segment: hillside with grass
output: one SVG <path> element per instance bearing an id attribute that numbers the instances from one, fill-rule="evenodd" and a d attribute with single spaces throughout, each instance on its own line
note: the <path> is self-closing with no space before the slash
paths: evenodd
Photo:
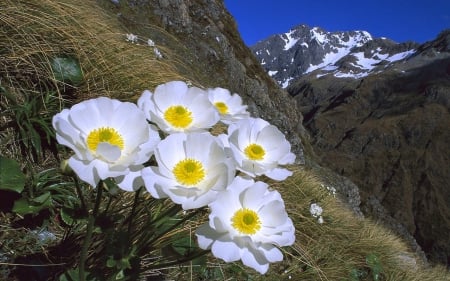
<path id="1" fill-rule="evenodd" d="M 406 241 L 378 223 L 364 217 L 359 209 L 359 191 L 352 182 L 313 162 L 311 157 L 314 153 L 302 124 L 303 118 L 295 101 L 266 74 L 240 37 L 233 19 L 226 10 L 222 1 L 111 1 L 35 0 L 25 1 L 5 0 L 0 3 L 0 265 L 0 280 L 60 280 L 346 280 L 351 281 L 374 280 L 450 280 L 450 274 L 444 266 L 431 265 Z M 225 263 L 197 246 L 196 228 L 208 220 L 208 207 L 186 210 L 168 199 L 157 199 L 141 187 L 131 192 L 120 189 L 114 180 L 106 179 L 96 187 L 87 184 L 68 169 L 66 160 L 74 153 L 57 142 L 52 118 L 63 110 L 90 99 L 106 97 L 136 104 L 144 90 L 154 91 L 157 86 L 172 81 L 182 81 L 188 85 L 202 89 L 222 87 L 240 95 L 251 116 L 265 119 L 287 137 L 297 161 L 286 167 L 294 173 L 283 181 L 276 181 L 261 174 L 256 179 L 267 183 L 271 190 L 279 192 L 295 228 L 295 244 L 281 248 L 284 261 L 270 264 L 269 270 L 263 275 L 237 261 Z M 216 125 L 212 131 L 213 136 L 224 133 L 227 129 Z"/>

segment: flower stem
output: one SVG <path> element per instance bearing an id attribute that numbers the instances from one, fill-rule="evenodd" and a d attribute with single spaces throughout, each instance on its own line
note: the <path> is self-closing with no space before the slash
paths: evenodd
<path id="1" fill-rule="evenodd" d="M 139 198 L 140 193 L 142 189 L 142 187 L 141 187 L 136 191 L 133 203 L 132 209 L 129 216 L 129 220 L 127 232 L 128 232 L 128 237 L 130 237 L 132 226 L 133 219 L 137 204 L 138 204 Z"/>
<path id="2" fill-rule="evenodd" d="M 83 211 L 87 213 L 86 205 L 84 199 L 80 185 L 77 177 L 75 175 L 74 177 L 74 181 L 77 193 L 79 198 L 80 198 L 81 206 L 83 210 Z"/>
<path id="3" fill-rule="evenodd" d="M 93 231 L 100 204 L 102 195 L 103 183 L 101 180 L 97 186 L 97 191 L 96 200 L 92 214 L 89 214 L 88 222 L 86 230 L 86 235 L 82 247 L 80 256 L 79 269 L 79 281 L 86 281 L 85 270 L 85 266 L 88 254 L 89 247 L 91 243 Z"/>

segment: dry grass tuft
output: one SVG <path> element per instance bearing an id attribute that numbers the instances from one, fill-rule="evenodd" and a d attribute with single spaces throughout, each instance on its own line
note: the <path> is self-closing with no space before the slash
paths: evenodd
<path id="1" fill-rule="evenodd" d="M 68 86 L 77 99 L 99 96 L 108 96 L 124 99 L 130 99 L 140 94 L 143 90 L 171 80 L 185 79 L 181 72 L 187 68 L 182 61 L 166 47 L 157 45 L 165 59 L 158 59 L 146 40 L 150 38 L 140 38 L 137 45 L 126 40 L 127 31 L 120 24 L 118 20 L 105 12 L 93 1 L 80 1 L 66 0 L 62 1 L 46 0 L 22 1 L 6 0 L 0 3 L 0 63 L 2 67 L 0 71 L 1 85 L 11 92 L 26 91 L 31 94 L 53 90 L 66 93 Z M 68 56 L 78 58 L 85 78 L 80 85 L 74 86 L 58 82 L 50 67 L 52 58 Z M 148 26 L 159 37 L 164 36 L 174 38 L 157 27 Z"/>

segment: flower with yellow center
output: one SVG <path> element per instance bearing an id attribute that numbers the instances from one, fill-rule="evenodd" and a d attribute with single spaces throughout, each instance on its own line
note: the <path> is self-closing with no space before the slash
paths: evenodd
<path id="1" fill-rule="evenodd" d="M 196 87 L 188 87 L 186 83 L 181 81 L 173 81 L 157 86 L 154 93 L 147 90 L 143 92 L 138 101 L 138 105 L 144 112 L 148 120 L 156 124 L 164 132 L 169 134 L 180 132 L 197 132 L 206 131 L 219 121 L 219 115 L 214 106 L 209 100 L 205 91 Z"/>
<path id="2" fill-rule="evenodd" d="M 215 137 L 207 132 L 202 133 L 176 133 L 168 135 L 165 139 L 160 142 L 155 149 L 155 155 L 157 166 L 145 168 L 142 172 L 142 176 L 148 191 L 156 198 L 161 198 L 170 197 L 176 204 L 181 204 L 183 209 L 191 209 L 205 206 L 215 200 L 219 191 L 224 190 L 232 181 L 236 172 L 231 160 L 226 154 L 221 142 Z"/>
<path id="3" fill-rule="evenodd" d="M 227 114 L 229 113 L 229 109 L 227 105 L 223 102 L 215 102 L 214 104 L 216 108 L 222 116 L 223 115 Z"/>
<path id="4" fill-rule="evenodd" d="M 264 149 L 262 146 L 258 144 L 252 143 L 245 147 L 244 152 L 245 155 L 248 159 L 253 160 L 263 160 L 265 155 L 266 154 Z"/>
<path id="5" fill-rule="evenodd" d="M 236 94 L 231 95 L 228 89 L 220 88 L 212 88 L 207 90 L 209 100 L 213 103 L 216 109 L 220 113 L 221 122 L 226 124 L 230 124 L 238 120 L 250 117 L 247 111 L 247 106 L 242 104 L 242 100 L 240 96 Z"/>
<path id="6" fill-rule="evenodd" d="M 291 220 L 287 215 L 281 195 L 276 191 L 269 191 L 267 183 L 255 182 L 251 179 L 236 177 L 227 189 L 219 193 L 217 199 L 209 205 L 211 212 L 209 216 L 209 222 L 202 225 L 196 231 L 199 247 L 203 249 L 210 249 L 214 256 L 228 262 L 242 260 L 243 264 L 253 268 L 262 274 L 267 271 L 270 263 L 280 261 L 284 258 L 278 247 L 293 245 L 295 238 L 295 229 Z"/>
<path id="7" fill-rule="evenodd" d="M 53 127 L 55 128 L 57 141 L 73 150 L 75 154 L 69 159 L 68 164 L 75 173 L 84 181 L 95 187 L 99 181 L 110 177 L 115 178 L 120 188 L 131 191 L 136 189 L 143 184 L 140 174 L 143 164 L 148 161 L 160 139 L 159 135 L 155 128 L 150 126 L 145 119 L 144 113 L 134 104 L 127 102 L 121 102 L 117 100 L 102 97 L 81 102 L 69 109 L 65 109 L 53 117 Z"/>
<path id="8" fill-rule="evenodd" d="M 205 173 L 203 165 L 200 161 L 194 159 L 186 158 L 186 159 L 179 161 L 175 166 L 172 171 L 177 182 L 181 183 L 182 185 L 189 186 L 195 186 L 201 182 L 205 177 Z"/>
<path id="9" fill-rule="evenodd" d="M 251 235 L 256 233 L 256 232 L 260 230 L 261 226 L 261 223 L 258 214 L 254 211 L 246 208 L 242 208 L 236 211 L 231 219 L 232 222 L 232 226 L 239 232 L 243 234 Z"/>
<path id="10" fill-rule="evenodd" d="M 181 129 L 188 128 L 191 123 L 193 122 L 192 113 L 190 110 L 185 107 L 180 105 L 175 105 L 177 106 L 171 106 L 165 110 L 164 115 L 164 120 L 166 120 L 172 127 Z"/>
<path id="11" fill-rule="evenodd" d="M 277 180 L 284 180 L 293 173 L 279 166 L 294 163 L 295 155 L 290 152 L 291 148 L 290 144 L 285 137 L 275 126 L 271 125 L 265 120 L 257 118 L 246 118 L 238 121 L 228 126 L 228 135 L 221 135 L 221 138 L 230 150 L 238 170 L 243 172 L 252 177 L 261 175 L 265 175 L 270 178 Z"/>

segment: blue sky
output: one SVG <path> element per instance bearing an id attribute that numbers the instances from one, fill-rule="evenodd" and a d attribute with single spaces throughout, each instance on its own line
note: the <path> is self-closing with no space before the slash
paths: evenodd
<path id="1" fill-rule="evenodd" d="M 367 30 L 373 37 L 386 37 L 398 42 L 404 42 L 410 40 L 420 43 L 435 39 L 439 32 L 450 27 L 450 0 L 360 0 L 248 0 L 225 0 L 225 5 L 237 22 L 239 31 L 245 43 L 250 46 L 261 40 L 265 39 L 271 35 L 287 32 L 290 28 L 300 24 L 305 24 L 312 27 L 317 26 L 329 31 Z"/>

